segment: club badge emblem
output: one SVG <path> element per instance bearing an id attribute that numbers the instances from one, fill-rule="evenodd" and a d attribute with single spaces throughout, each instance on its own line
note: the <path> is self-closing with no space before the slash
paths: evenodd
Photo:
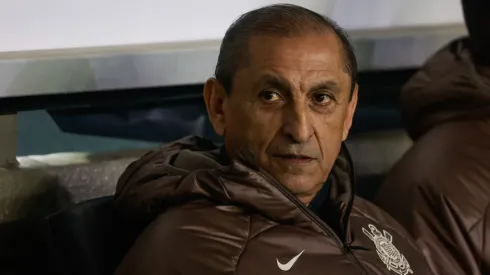
<path id="1" fill-rule="evenodd" d="M 413 274 L 413 271 L 410 267 L 410 265 L 407 260 L 392 243 L 393 236 L 384 230 L 382 234 L 374 225 L 370 224 L 368 226 L 370 230 L 369 231 L 363 227 L 362 229 L 365 234 L 373 241 L 376 247 L 377 253 L 383 263 L 386 265 L 387 269 L 401 275 Z"/>

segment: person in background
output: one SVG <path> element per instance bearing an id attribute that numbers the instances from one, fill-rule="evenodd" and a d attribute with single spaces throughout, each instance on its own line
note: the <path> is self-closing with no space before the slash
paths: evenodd
<path id="1" fill-rule="evenodd" d="M 116 209 L 130 219 L 152 221 L 129 251 L 116 271 L 117 275 L 134 274 L 166 274 L 247 274 L 318 274 L 431 274 L 425 260 L 403 228 L 382 210 L 354 195 L 354 174 L 351 159 L 342 141 L 347 138 L 358 98 L 358 87 L 356 81 L 357 66 L 352 46 L 343 30 L 328 18 L 302 7 L 291 5 L 273 5 L 251 11 L 243 15 L 228 29 L 222 42 L 215 74 L 204 86 L 204 97 L 209 117 L 216 133 L 224 137 L 225 147 L 219 148 L 209 141 L 198 137 L 188 137 L 151 152 L 129 166 L 119 180 L 115 198 Z"/>
<path id="2" fill-rule="evenodd" d="M 394 217 L 412 234 L 436 274 L 490 274 L 490 92 L 490 1 L 470 0 L 463 0 L 462 3 L 469 36 L 453 41 L 435 54 L 408 82 L 401 93 L 401 99 L 408 132 L 414 141 L 414 145 L 394 167 L 387 177 L 374 202 Z"/>

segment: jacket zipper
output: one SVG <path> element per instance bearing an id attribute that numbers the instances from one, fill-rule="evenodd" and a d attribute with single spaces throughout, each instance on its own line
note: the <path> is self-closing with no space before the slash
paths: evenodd
<path id="1" fill-rule="evenodd" d="M 336 242 L 339 249 L 345 253 L 354 263 L 361 271 L 363 274 L 370 275 L 352 252 L 348 245 L 341 240 L 335 232 L 318 217 L 303 203 L 301 201 L 282 185 L 278 183 L 273 179 L 259 171 L 257 171 L 261 176 L 267 180 L 277 188 L 297 206 L 301 209 L 303 213 L 307 216 L 325 231 L 329 237 L 333 238 Z"/>

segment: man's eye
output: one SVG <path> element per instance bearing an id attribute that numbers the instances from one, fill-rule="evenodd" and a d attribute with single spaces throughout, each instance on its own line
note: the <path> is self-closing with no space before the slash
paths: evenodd
<path id="1" fill-rule="evenodd" d="M 313 98 L 315 102 L 316 103 L 324 105 L 330 103 L 332 101 L 332 97 L 328 94 L 315 94 Z"/>
<path id="2" fill-rule="evenodd" d="M 278 93 L 270 91 L 265 91 L 260 94 L 261 98 L 262 98 L 266 101 L 271 102 L 277 101 L 282 99 L 282 98 Z"/>

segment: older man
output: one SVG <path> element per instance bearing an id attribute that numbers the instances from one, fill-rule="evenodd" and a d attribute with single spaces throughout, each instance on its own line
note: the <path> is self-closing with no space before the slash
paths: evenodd
<path id="1" fill-rule="evenodd" d="M 136 241 L 115 274 L 201 274 L 281 274 L 286 271 L 292 274 L 429 274 L 429 270 L 414 244 L 395 221 L 376 207 L 354 196 L 353 170 L 351 160 L 342 143 L 347 137 L 357 101 L 356 62 L 352 47 L 345 33 L 331 20 L 304 8 L 291 5 L 272 5 L 249 12 L 240 17 L 226 32 L 219 55 L 215 78 L 210 78 L 204 86 L 204 97 L 210 119 L 216 132 L 224 137 L 225 145 L 221 150 L 210 142 L 197 137 L 186 138 L 149 153 L 130 166 L 119 181 L 116 198 L 117 207 L 129 217 L 154 220 Z"/>

